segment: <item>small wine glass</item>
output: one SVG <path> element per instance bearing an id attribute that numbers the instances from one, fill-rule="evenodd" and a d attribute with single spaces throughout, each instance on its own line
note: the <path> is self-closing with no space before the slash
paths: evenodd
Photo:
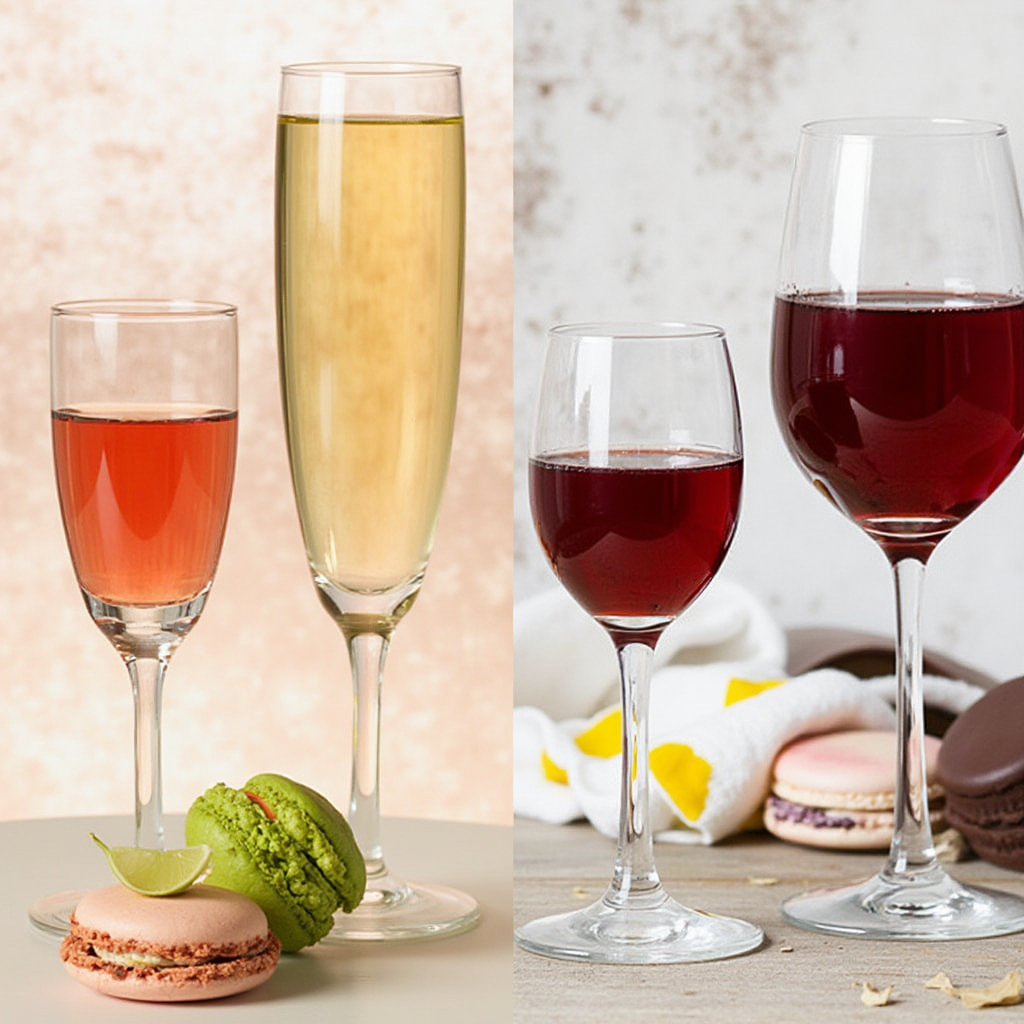
<path id="1" fill-rule="evenodd" d="M 550 331 L 538 396 L 529 467 L 531 507 L 540 542 L 561 584 L 608 633 L 617 652 L 621 673 L 622 741 L 619 843 L 612 881 L 602 898 L 587 908 L 531 921 L 516 930 L 516 941 L 527 951 L 562 959 L 610 963 L 669 963 L 719 959 L 751 951 L 764 941 L 761 929 L 749 923 L 685 908 L 666 894 L 657 872 L 648 820 L 648 702 L 651 659 L 660 634 L 700 594 L 718 571 L 733 538 L 739 509 L 743 464 L 739 411 L 725 335 L 720 328 L 699 324 L 632 323 L 563 325 Z"/>
<path id="2" fill-rule="evenodd" d="M 59 304 L 51 310 L 51 396 L 53 449 L 60 507 L 69 550 L 86 608 L 128 667 L 134 703 L 135 845 L 163 849 L 160 706 L 163 683 L 170 657 L 193 626 L 205 605 L 221 550 L 234 476 L 237 428 L 237 308 L 223 303 L 155 300 L 92 300 Z M 65 935 L 79 892 L 42 898 L 30 908 L 30 918 L 42 931 Z"/>
<path id="3" fill-rule="evenodd" d="M 862 883 L 814 891 L 785 901 L 782 914 L 793 923 L 818 931 L 866 938 L 957 939 L 1003 934 L 1024 929 L 1024 901 L 1011 895 L 960 885 L 937 861 L 930 828 L 925 768 L 919 608 L 925 565 L 937 544 L 991 494 L 1018 462 L 1024 442 L 1024 240 L 1015 174 L 1006 131 L 1001 125 L 974 121 L 890 117 L 817 122 L 803 126 L 782 243 L 773 332 L 773 392 L 777 419 L 791 453 L 818 490 L 880 546 L 895 575 L 898 739 L 894 833 L 888 860 L 878 874 Z"/>

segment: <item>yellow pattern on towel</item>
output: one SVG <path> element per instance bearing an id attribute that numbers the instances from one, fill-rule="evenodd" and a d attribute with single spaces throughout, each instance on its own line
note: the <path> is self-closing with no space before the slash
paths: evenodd
<path id="1" fill-rule="evenodd" d="M 728 707 L 740 701 L 759 694 L 782 684 L 784 680 L 780 679 L 757 682 L 739 678 L 731 678 L 727 686 L 723 706 Z"/>
<path id="2" fill-rule="evenodd" d="M 757 665 L 665 665 L 651 679 L 650 754 L 651 783 L 649 829 L 661 841 L 712 843 L 738 832 L 755 820 L 769 791 L 772 763 L 779 749 L 799 734 L 847 728 L 893 728 L 894 712 L 883 692 L 839 669 L 821 669 L 781 681 L 777 667 L 759 672 Z M 603 834 L 614 838 L 618 832 L 622 714 L 617 706 L 608 706 L 590 716 L 554 721 L 541 708 L 516 708 L 516 813 L 556 824 L 585 818 Z"/>
<path id="3" fill-rule="evenodd" d="M 581 752 L 589 756 L 598 757 L 620 756 L 622 751 L 622 710 L 617 708 L 601 714 L 584 730 L 575 737 L 574 742 Z"/>
<path id="4" fill-rule="evenodd" d="M 696 754 L 688 744 L 666 743 L 653 749 L 650 753 L 649 760 L 651 772 L 677 810 L 689 821 L 696 821 L 704 811 L 713 767 L 708 761 Z"/>
<path id="5" fill-rule="evenodd" d="M 541 756 L 541 763 L 544 776 L 550 781 L 564 785 L 568 785 L 569 780 L 567 771 L 561 767 L 550 757 L 546 751 L 542 751 Z"/>
<path id="6" fill-rule="evenodd" d="M 712 768 L 706 760 L 696 755 L 690 746 L 668 743 L 652 749 L 649 760 L 652 773 L 675 806 L 692 822 L 699 817 L 705 805 Z M 622 709 L 615 708 L 604 711 L 594 718 L 573 740 L 577 748 L 587 756 L 605 758 L 622 756 Z M 724 690 L 723 706 L 727 707 L 781 684 L 783 680 L 754 681 L 732 677 Z M 569 781 L 566 768 L 555 760 L 547 750 L 541 756 L 543 775 L 550 781 L 567 785 Z"/>

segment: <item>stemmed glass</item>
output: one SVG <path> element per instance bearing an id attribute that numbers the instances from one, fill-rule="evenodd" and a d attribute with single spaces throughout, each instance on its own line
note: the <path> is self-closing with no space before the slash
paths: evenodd
<path id="1" fill-rule="evenodd" d="M 1005 128 L 997 124 L 958 120 L 875 118 L 810 123 L 802 129 L 785 225 L 775 308 L 772 361 L 774 406 L 787 446 L 817 489 L 879 545 L 895 576 L 898 740 L 894 834 L 888 859 L 878 874 L 862 883 L 798 895 L 782 905 L 785 918 L 813 930 L 873 938 L 954 939 L 1000 934 L 1024 929 L 1024 900 L 959 884 L 939 866 L 932 843 L 925 776 L 919 611 L 925 565 L 938 542 L 987 498 L 1019 461 L 1024 433 L 1024 240 L 1013 164 Z"/>
<path id="2" fill-rule="evenodd" d="M 51 311 L 51 398 L 53 449 L 61 514 L 72 562 L 89 614 L 128 666 L 134 705 L 135 845 L 163 849 L 160 718 L 162 688 L 169 660 L 196 621 L 205 605 L 221 550 L 234 476 L 237 428 L 237 350 L 235 306 L 213 302 L 98 300 L 59 304 Z M 29 911 L 34 924 L 48 932 L 65 934 L 78 894 L 64 893 L 39 900 Z"/>
<path id="3" fill-rule="evenodd" d="M 437 937 L 462 932 L 477 922 L 479 910 L 473 897 L 445 886 L 407 884 L 388 871 L 379 838 L 379 747 L 381 674 L 392 631 L 418 595 L 428 561 L 450 455 L 460 362 L 464 249 L 464 146 L 459 69 L 449 65 L 324 63 L 285 66 L 281 81 L 277 157 L 277 284 L 280 369 L 290 465 L 308 561 L 321 602 L 344 634 L 349 650 L 355 696 L 350 821 L 367 864 L 367 894 L 354 914 L 340 915 L 328 939 L 384 940 Z"/>
<path id="4" fill-rule="evenodd" d="M 621 673 L 622 741 L 619 843 L 612 881 L 602 898 L 587 908 L 533 921 L 516 930 L 516 941 L 528 951 L 563 959 L 612 963 L 666 963 L 718 959 L 749 951 L 762 944 L 762 930 L 748 923 L 685 908 L 666 894 L 657 872 L 648 820 L 648 701 L 651 658 L 662 631 L 702 592 L 720 567 L 734 535 L 740 500 L 743 461 L 739 412 L 725 336 L 721 329 L 706 324 L 568 324 L 550 330 L 538 397 L 529 468 L 531 507 L 540 542 L 561 584 L 608 633 L 617 653 Z"/>

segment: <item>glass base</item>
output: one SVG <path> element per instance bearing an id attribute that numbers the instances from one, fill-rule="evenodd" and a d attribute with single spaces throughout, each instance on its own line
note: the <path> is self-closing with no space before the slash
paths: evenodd
<path id="1" fill-rule="evenodd" d="M 883 872 L 863 882 L 841 887 L 819 889 L 787 899 L 782 906 L 783 917 L 793 924 L 813 931 L 866 939 L 950 940 L 992 937 L 1024 930 L 1024 900 L 1010 894 L 961 884 L 938 868 L 913 877 L 897 878 Z"/>
<path id="2" fill-rule="evenodd" d="M 387 875 L 370 883 L 360 905 L 352 913 L 337 912 L 333 929 L 321 942 L 328 943 L 363 941 L 397 942 L 446 938 L 466 932 L 477 925 L 480 915 L 479 906 L 473 897 L 456 889 L 435 885 L 407 883 Z"/>
<path id="3" fill-rule="evenodd" d="M 80 899 L 85 895 L 86 890 L 76 890 L 57 893 L 40 899 L 31 905 L 28 916 L 32 924 L 43 933 L 62 938 L 69 933 L 71 916 Z"/>
<path id="4" fill-rule="evenodd" d="M 718 916 L 684 907 L 666 895 L 657 905 L 638 909 L 615 907 L 603 899 L 584 909 L 534 920 L 516 930 L 515 939 L 522 948 L 530 952 L 559 959 L 614 964 L 654 964 L 696 962 L 723 959 L 753 951 L 763 943 L 763 930 L 742 920 Z"/>

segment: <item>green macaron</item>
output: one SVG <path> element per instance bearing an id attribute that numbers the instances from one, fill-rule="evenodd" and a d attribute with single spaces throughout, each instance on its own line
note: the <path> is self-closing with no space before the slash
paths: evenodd
<path id="1" fill-rule="evenodd" d="M 188 845 L 207 844 L 213 849 L 212 870 L 205 881 L 242 893 L 260 904 L 284 952 L 293 952 L 319 941 L 331 930 L 335 910 L 352 911 L 362 898 L 365 888 L 365 864 L 346 819 L 322 795 L 279 774 L 260 774 L 250 779 L 240 790 L 217 783 L 194 801 L 188 812 L 184 828 Z"/>

